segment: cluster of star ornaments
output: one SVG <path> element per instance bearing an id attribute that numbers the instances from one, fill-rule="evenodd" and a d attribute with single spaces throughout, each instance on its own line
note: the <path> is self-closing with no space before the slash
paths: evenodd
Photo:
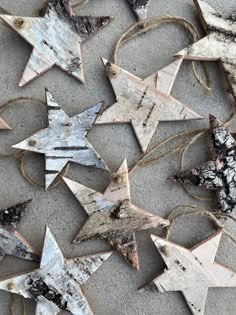
<path id="1" fill-rule="evenodd" d="M 58 104 L 51 93 L 46 89 L 46 101 L 48 112 L 48 126 L 12 147 L 45 155 L 45 189 L 49 188 L 61 174 L 64 168 L 71 162 L 108 171 L 107 165 L 86 138 L 89 131 L 95 124 L 131 123 L 142 151 L 146 152 L 160 121 L 202 119 L 201 116 L 174 98 L 170 94 L 181 65 L 184 59 L 211 60 L 219 60 L 228 79 L 233 94 L 236 100 L 236 70 L 235 17 L 219 14 L 204 1 L 193 0 L 208 35 L 196 43 L 178 53 L 174 62 L 144 79 L 138 77 L 105 59 L 103 62 L 116 96 L 116 103 L 100 113 L 103 102 L 98 103 L 81 113 L 73 117 L 68 116 Z M 80 46 L 82 42 L 111 22 L 113 17 L 75 16 L 69 0 L 49 0 L 43 17 L 25 17 L 0 15 L 0 19 L 12 28 L 34 48 L 19 85 L 23 86 L 56 65 L 83 83 L 84 77 Z M 131 202 L 128 167 L 126 159 L 111 177 L 111 181 L 103 194 L 67 178 L 62 178 L 88 215 L 88 219 L 75 238 L 74 243 L 105 238 L 134 269 L 139 270 L 139 261 L 136 238 L 136 232 L 161 226 L 166 227 L 170 225 L 169 221 L 138 207 Z M 48 227 L 46 229 L 43 250 L 39 269 L 0 280 L 0 289 L 35 300 L 37 304 L 36 315 L 56 315 L 63 309 L 75 315 L 86 315 L 93 314 L 83 293 L 81 287 L 88 279 L 110 256 L 112 252 L 108 252 L 70 259 L 65 259 Z M 236 287 L 236 273 L 214 262 L 223 231 L 219 230 L 208 239 L 190 250 L 156 236 L 152 235 L 152 239 L 166 264 L 166 270 L 153 281 L 159 292 L 181 291 L 192 313 L 203 315 L 207 298 L 208 289 L 216 287 Z M 236 142 L 233 137 L 220 121 L 210 115 L 211 154 L 211 160 L 189 171 L 173 176 L 172 179 L 185 184 L 189 183 L 216 191 L 220 209 L 224 212 L 233 212 L 236 206 Z M 27 241 L 15 229 L 29 201 L 0 211 L 0 261 L 8 254 L 22 259 L 39 261 L 39 255 Z M 149 0 L 127 0 L 140 21 L 146 18 Z M 0 129 L 11 129 L 8 125 L 0 117 Z"/>

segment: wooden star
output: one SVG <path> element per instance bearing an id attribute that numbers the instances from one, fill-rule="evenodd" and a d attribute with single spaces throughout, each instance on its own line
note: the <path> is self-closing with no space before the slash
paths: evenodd
<path id="1" fill-rule="evenodd" d="M 221 122 L 211 115 L 210 116 L 210 131 L 212 143 L 212 154 L 213 160 L 205 163 L 200 166 L 189 171 L 184 172 L 171 178 L 175 181 L 188 184 L 190 183 L 196 186 L 202 186 L 208 189 L 216 191 L 220 208 L 224 212 L 232 212 L 236 206 L 236 142 L 228 130 L 223 126 Z"/>
<path id="2" fill-rule="evenodd" d="M 23 213 L 28 206 L 31 201 L 26 201 L 28 202 L 21 203 L 14 206 L 8 207 L 10 208 L 0 210 L 0 260 L 1 262 L 5 255 L 15 256 L 16 257 L 27 260 L 34 260 L 38 261 L 39 257 L 37 253 L 28 242 L 24 239 L 22 235 L 15 230 L 17 225 L 22 217 Z"/>
<path id="3" fill-rule="evenodd" d="M 236 18 L 234 14 L 228 16 L 224 16 L 216 11 L 205 2 L 200 0 L 193 0 L 197 10 L 199 14 L 203 25 L 208 35 L 199 41 L 179 52 L 176 56 L 184 56 L 185 59 L 204 60 L 214 61 L 215 60 L 219 60 L 222 67 L 225 73 L 232 91 L 234 97 L 236 100 L 236 44 L 235 40 L 236 32 Z"/>
<path id="4" fill-rule="evenodd" d="M 111 22 L 112 17 L 106 16 L 102 17 L 88 16 L 74 16 L 72 8 L 68 0 L 49 0 L 47 9 L 44 17 L 24 17 L 5 15 L 0 15 L 1 20 L 13 29 L 33 47 L 33 51 L 22 77 L 19 86 L 21 87 L 30 81 L 36 78 L 50 69 L 55 65 L 82 82 L 84 82 L 84 75 L 81 54 L 81 44 L 92 35 Z"/>
<path id="5" fill-rule="evenodd" d="M 167 267 L 163 273 L 155 278 L 153 281 L 159 292 L 163 293 L 167 291 L 181 291 L 193 315 L 203 315 L 207 298 L 208 288 L 213 288 L 236 287 L 236 273 L 219 264 L 214 262 L 222 234 L 222 229 L 207 239 L 190 250 L 154 235 L 151 236 L 157 248 Z"/>
<path id="6" fill-rule="evenodd" d="M 80 286 L 87 281 L 90 277 L 103 263 L 113 252 L 101 253 L 94 255 L 74 258 L 72 259 L 65 259 L 50 231 L 48 227 L 46 231 L 40 267 L 40 269 L 11 277 L 0 281 L 0 289 L 21 295 L 25 298 L 34 299 L 37 303 L 35 315 L 56 315 L 62 310 L 66 310 L 75 315 L 91 315 L 93 314 L 83 293 Z"/>
<path id="7" fill-rule="evenodd" d="M 79 114 L 73 117 L 69 117 L 55 101 L 53 96 L 46 90 L 46 98 L 48 110 L 48 116 L 49 124 L 48 128 L 41 130 L 25 140 L 13 146 L 13 148 L 30 151 L 37 153 L 45 154 L 46 163 L 45 186 L 46 190 L 50 186 L 63 169 L 64 169 L 68 162 L 74 162 L 86 166 L 91 166 L 103 169 L 108 170 L 106 165 L 86 138 L 86 136 L 93 124 L 100 110 L 102 103 L 99 103 Z"/>
<path id="8" fill-rule="evenodd" d="M 137 17 L 139 21 L 147 18 L 147 12 L 148 8 L 149 0 L 127 0 Z"/>
<path id="9" fill-rule="evenodd" d="M 11 128 L 0 116 L 0 130 L 10 130 Z"/>
<path id="10" fill-rule="evenodd" d="M 89 216 L 87 221 L 73 242 L 78 243 L 82 241 L 97 239 L 107 239 L 113 247 L 115 247 L 118 251 L 134 268 L 139 269 L 139 264 L 137 250 L 137 245 L 135 237 L 135 232 L 152 228 L 159 226 L 169 226 L 169 221 L 165 220 L 138 207 L 131 203 L 127 162 L 125 159 L 124 161 L 116 173 L 112 176 L 112 180 L 104 194 L 101 194 L 87 187 L 66 178 L 63 178 L 65 182 L 78 200 Z"/>
<path id="11" fill-rule="evenodd" d="M 196 119 L 201 119 L 202 117 L 188 108 L 172 97 L 170 95 L 173 85 L 183 59 L 179 59 L 163 69 L 153 74 L 145 79 L 144 80 L 103 59 L 104 64 L 107 70 L 108 76 L 116 95 L 117 102 L 102 113 L 96 122 L 97 124 L 120 123 L 131 123 L 142 150 L 144 152 L 145 152 L 157 128 L 159 121 L 170 121 Z"/>

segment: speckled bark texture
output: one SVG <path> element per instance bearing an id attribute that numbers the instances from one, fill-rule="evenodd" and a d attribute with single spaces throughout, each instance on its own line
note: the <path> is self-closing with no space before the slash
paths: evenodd
<path id="1" fill-rule="evenodd" d="M 189 171 L 186 171 L 179 175 L 174 176 L 172 179 L 178 182 L 188 184 L 190 183 L 196 186 L 202 186 L 208 189 L 217 191 L 217 195 L 220 209 L 224 212 L 232 213 L 236 206 L 236 142 L 233 137 L 225 127 L 214 116 L 210 116 L 210 132 L 212 143 L 212 155 L 214 160 L 207 162 L 200 166 Z"/>
<path id="2" fill-rule="evenodd" d="M 48 115 L 49 127 L 38 132 L 29 138 L 13 146 L 15 148 L 29 151 L 37 153 L 45 154 L 46 165 L 45 180 L 45 187 L 46 189 L 54 182 L 57 177 L 66 166 L 68 162 L 73 162 L 87 166 L 91 166 L 108 170 L 106 165 L 91 145 L 86 138 L 88 132 L 92 126 L 100 110 L 102 103 L 100 103 L 73 117 L 69 117 L 55 101 L 54 97 L 46 90 L 46 99 L 48 110 Z"/>
<path id="3" fill-rule="evenodd" d="M 148 77 L 144 80 L 115 65 L 104 59 L 103 61 L 107 71 L 108 77 L 115 93 L 117 102 L 111 106 L 101 114 L 96 123 L 99 124 L 126 123 L 131 123 L 141 148 L 144 153 L 146 151 L 160 121 L 171 121 L 184 120 L 199 119 L 203 118 L 189 108 L 170 96 L 171 91 L 180 67 L 183 59 L 181 58 L 173 63 Z"/>
<path id="4" fill-rule="evenodd" d="M 56 315 L 62 310 L 67 310 L 74 315 L 91 315 L 93 314 L 80 288 L 81 285 L 88 280 L 93 273 L 102 265 L 104 261 L 108 259 L 112 252 L 102 253 L 89 256 L 75 258 L 67 260 L 65 259 L 49 229 L 47 228 L 45 236 L 44 246 L 41 260 L 40 269 L 30 272 L 8 278 L 4 280 L 0 281 L 0 289 L 21 295 L 25 298 L 34 299 L 37 303 L 35 315 Z"/>
<path id="5" fill-rule="evenodd" d="M 74 16 L 70 2 L 62 0 L 49 0 L 47 9 L 44 17 L 24 17 L 4 15 L 0 15 L 1 20 L 8 25 L 27 41 L 33 47 L 33 51 L 20 82 L 18 86 L 23 86 L 47 71 L 55 65 L 82 82 L 84 82 L 84 75 L 81 54 L 81 43 L 86 39 L 97 32 L 103 27 L 110 23 L 112 18 L 108 16 L 104 17 L 86 16 Z"/>
<path id="6" fill-rule="evenodd" d="M 214 262 L 215 258 L 220 242 L 222 234 L 221 230 L 214 234 L 207 240 L 197 245 L 190 250 L 168 241 L 152 235 L 152 239 L 166 265 L 167 269 L 160 275 L 156 277 L 153 281 L 158 291 L 162 293 L 170 291 L 181 291 L 193 315 L 204 315 L 205 306 L 207 299 L 208 289 L 213 288 L 236 287 L 236 273 L 229 269 L 221 265 Z"/>
<path id="7" fill-rule="evenodd" d="M 117 171 L 113 176 L 110 184 L 103 195 L 87 187 L 66 178 L 64 178 L 65 183 L 67 184 L 89 216 L 87 221 L 80 231 L 75 240 L 76 243 L 88 240 L 101 239 L 107 239 L 113 247 L 115 247 L 120 253 L 134 268 L 139 269 L 139 263 L 137 249 L 137 245 L 135 237 L 135 232 L 152 228 L 159 226 L 168 226 L 170 222 L 135 206 L 135 205 L 131 203 L 127 161 L 125 160 Z"/>

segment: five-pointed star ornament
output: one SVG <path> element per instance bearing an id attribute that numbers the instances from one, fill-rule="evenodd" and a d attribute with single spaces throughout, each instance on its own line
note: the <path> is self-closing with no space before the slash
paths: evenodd
<path id="1" fill-rule="evenodd" d="M 207 36 L 185 49 L 176 54 L 176 56 L 184 56 L 185 59 L 198 60 L 208 60 L 210 61 L 219 60 L 222 67 L 225 73 L 235 99 L 236 99 L 236 43 L 235 39 L 236 35 L 236 19 L 235 14 L 225 16 L 216 11 L 211 7 L 204 1 L 200 0 L 193 0 L 195 4 L 196 8 L 199 13 L 202 22 L 205 29 L 208 34 Z"/>
<path id="2" fill-rule="evenodd" d="M 230 213 L 235 209 L 236 205 L 236 142 L 228 130 L 224 127 L 222 123 L 210 114 L 210 132 L 212 144 L 212 160 L 201 165 L 189 171 L 185 171 L 178 175 L 171 177 L 172 180 L 186 184 L 190 183 L 196 186 L 202 186 L 208 189 L 217 191 L 218 200 L 221 211 Z"/>
<path id="3" fill-rule="evenodd" d="M 45 154 L 46 163 L 45 186 L 46 190 L 50 186 L 63 169 L 64 169 L 68 162 L 74 162 L 86 166 L 91 166 L 103 169 L 108 170 L 106 165 L 86 138 L 86 136 L 93 124 L 100 110 L 102 103 L 99 103 L 79 114 L 73 117 L 69 117 L 55 101 L 53 96 L 46 89 L 46 99 L 47 103 L 49 124 L 48 128 L 41 130 L 27 139 L 13 146 L 13 148 L 30 151 L 37 153 Z"/>
<path id="4" fill-rule="evenodd" d="M 5 15 L 0 15 L 0 19 L 16 31 L 21 36 L 33 47 L 33 51 L 27 65 L 20 82 L 18 86 L 23 86 L 30 81 L 36 78 L 50 69 L 55 65 L 82 82 L 84 82 L 84 76 L 80 44 L 112 21 L 112 17 L 106 16 L 101 17 L 89 16 L 74 16 L 72 8 L 68 0 L 49 0 L 47 9 L 44 17 L 24 17 Z"/>
<path id="5" fill-rule="evenodd" d="M 124 123 L 131 123 L 139 143 L 143 152 L 145 152 L 157 128 L 159 121 L 173 121 L 180 120 L 201 119 L 202 117 L 188 108 L 172 97 L 170 95 L 172 88 L 181 64 L 184 58 L 180 58 L 168 66 L 146 78 L 144 80 L 103 59 L 104 64 L 107 70 L 108 76 L 116 95 L 117 102 L 102 113 L 96 123 L 99 124 Z"/>
<path id="6" fill-rule="evenodd" d="M 107 239 L 113 247 L 115 247 L 118 251 L 134 268 L 139 269 L 139 264 L 137 250 L 137 245 L 135 237 L 135 232 L 152 228 L 159 226 L 167 226 L 170 224 L 168 220 L 163 219 L 140 208 L 131 203 L 127 161 L 124 160 L 117 172 L 113 174 L 111 182 L 106 190 L 104 194 L 102 194 L 67 178 L 63 178 L 65 182 L 78 200 L 89 216 L 87 221 L 76 237 L 74 241 L 76 243 L 83 241 L 97 239 Z"/>
<path id="7" fill-rule="evenodd" d="M 45 235 L 44 245 L 41 260 L 40 269 L 11 277 L 0 281 L 0 289 L 21 295 L 25 298 L 33 299 L 37 302 L 36 315 L 56 315 L 62 310 L 66 310 L 70 312 L 74 315 L 91 315 L 93 314 L 83 293 L 80 286 L 85 283 L 96 270 L 102 265 L 104 261 L 108 259 L 112 252 L 106 252 L 88 256 L 79 257 L 71 259 L 65 259 L 55 240 L 48 227 L 47 227 Z"/>
<path id="8" fill-rule="evenodd" d="M 157 248 L 167 267 L 164 272 L 156 277 L 153 281 L 159 292 L 163 293 L 167 291 L 181 291 L 193 315 L 203 315 L 207 298 L 208 290 L 210 288 L 215 288 L 236 287 L 236 273 L 219 264 L 214 262 L 221 238 L 222 234 L 222 229 L 214 234 L 208 239 L 189 250 L 181 246 L 153 235 L 151 237 Z"/>
<path id="9" fill-rule="evenodd" d="M 149 0 L 127 0 L 134 12 L 138 19 L 141 20 L 146 19 L 147 15 L 148 6 L 149 2 Z"/>
<path id="10" fill-rule="evenodd" d="M 15 231 L 16 227 L 20 220 L 25 210 L 29 205 L 30 201 L 26 201 L 26 202 L 15 205 L 8 208 L 0 210 L 0 260 L 1 262 L 5 255 L 15 256 L 16 257 L 27 260 L 33 260 L 38 261 L 39 257 L 38 253 L 33 249 L 31 245 L 25 240 L 21 234 Z"/>

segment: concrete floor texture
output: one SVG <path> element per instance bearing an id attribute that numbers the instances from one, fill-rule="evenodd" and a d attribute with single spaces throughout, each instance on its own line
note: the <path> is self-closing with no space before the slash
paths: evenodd
<path id="1" fill-rule="evenodd" d="M 129 7 L 126 0 L 92 0 L 80 9 L 76 8 L 76 13 L 82 15 L 113 15 L 115 18 L 113 22 L 83 44 L 82 49 L 85 74 L 85 84 L 81 84 L 56 67 L 23 88 L 17 86 L 31 52 L 31 47 L 13 31 L 3 26 L 0 27 L 0 104 L 16 97 L 27 96 L 44 100 L 44 90 L 46 86 L 66 112 L 72 116 L 103 100 L 110 106 L 115 102 L 115 97 L 100 57 L 109 58 L 116 42 L 129 25 L 135 22 L 135 17 Z M 164 269 L 165 265 L 150 238 L 150 234 L 163 235 L 160 228 L 137 233 L 140 263 L 140 271 L 136 272 L 115 252 L 86 283 L 82 288 L 95 315 L 188 315 L 190 312 L 180 292 L 169 292 L 162 294 L 155 291 L 139 293 L 137 289 Z M 70 243 L 86 220 L 88 216 L 64 183 L 45 192 L 43 188 L 30 185 L 20 174 L 17 159 L 0 160 L 0 190 L 1 198 L 0 207 L 3 208 L 33 198 L 32 202 L 18 227 L 19 232 L 40 252 L 42 248 L 45 228 L 48 224 L 66 258 L 91 254 L 110 249 L 108 242 L 98 240 L 75 245 Z M 204 120 L 180 122 L 160 122 L 149 148 L 176 133 L 194 128 L 208 128 L 208 118 L 209 112 L 225 122 L 230 116 L 233 100 L 227 92 L 228 88 L 225 78 L 217 62 L 208 62 L 208 67 L 213 86 L 212 90 L 209 94 L 198 84 L 192 73 L 190 61 L 184 61 L 173 88 L 172 95 L 198 113 L 204 116 Z M 175 154 L 157 163 L 138 168 L 130 177 L 132 203 L 163 217 L 167 217 L 171 210 L 179 204 L 203 205 L 209 208 L 213 207 L 215 195 L 201 190 L 195 191 L 213 199 L 205 202 L 193 199 L 178 185 L 168 181 L 168 177 L 178 172 L 180 155 Z M 130 72 L 143 78 L 171 63 L 173 59 L 173 55 L 191 43 L 191 36 L 179 26 L 172 24 L 161 26 L 157 29 L 131 41 L 119 51 L 119 64 Z M 130 125 L 111 125 L 109 126 L 94 126 L 87 137 L 101 155 L 111 170 L 115 171 L 125 157 L 131 166 L 142 154 Z M 12 131 L 1 131 L 0 153 L 15 152 L 10 146 L 26 138 L 47 125 L 47 114 L 44 107 L 28 101 L 20 101 L 7 109 L 1 116 L 12 126 Z M 178 219 L 173 226 L 171 240 L 189 248 L 209 236 L 214 230 L 214 226 L 204 217 L 189 216 Z M 150 0 L 149 16 L 175 15 L 186 18 L 196 25 L 202 36 L 204 32 L 196 15 L 194 4 L 191 0 Z M 225 289 L 209 289 L 205 314 L 236 315 L 236 287 Z M 72 164 L 66 176 L 103 193 L 110 180 L 110 174 L 104 171 Z M 0 0 L 0 5 L 14 15 L 29 16 L 42 4 L 43 0 Z M 185 168 L 196 166 L 209 159 L 209 140 L 206 136 L 192 146 L 186 157 Z M 5 257 L 0 267 L 0 278 L 32 270 L 39 267 L 36 263 Z M 236 245 L 224 235 L 217 254 L 216 261 L 236 271 Z M 44 176 L 44 156 L 31 154 L 26 159 L 27 172 L 36 180 L 43 184 Z M 226 14 L 235 12 L 235 0 L 206 0 L 210 5 Z M 2 291 L 0 295 L 0 315 L 9 315 L 12 295 Z M 34 314 L 36 304 L 31 300 L 26 300 L 26 315 Z M 15 315 L 22 314 L 22 298 L 16 295 Z M 235 226 L 227 221 L 226 228 L 236 237 Z M 158 156 L 163 152 L 159 151 L 152 156 Z"/>

